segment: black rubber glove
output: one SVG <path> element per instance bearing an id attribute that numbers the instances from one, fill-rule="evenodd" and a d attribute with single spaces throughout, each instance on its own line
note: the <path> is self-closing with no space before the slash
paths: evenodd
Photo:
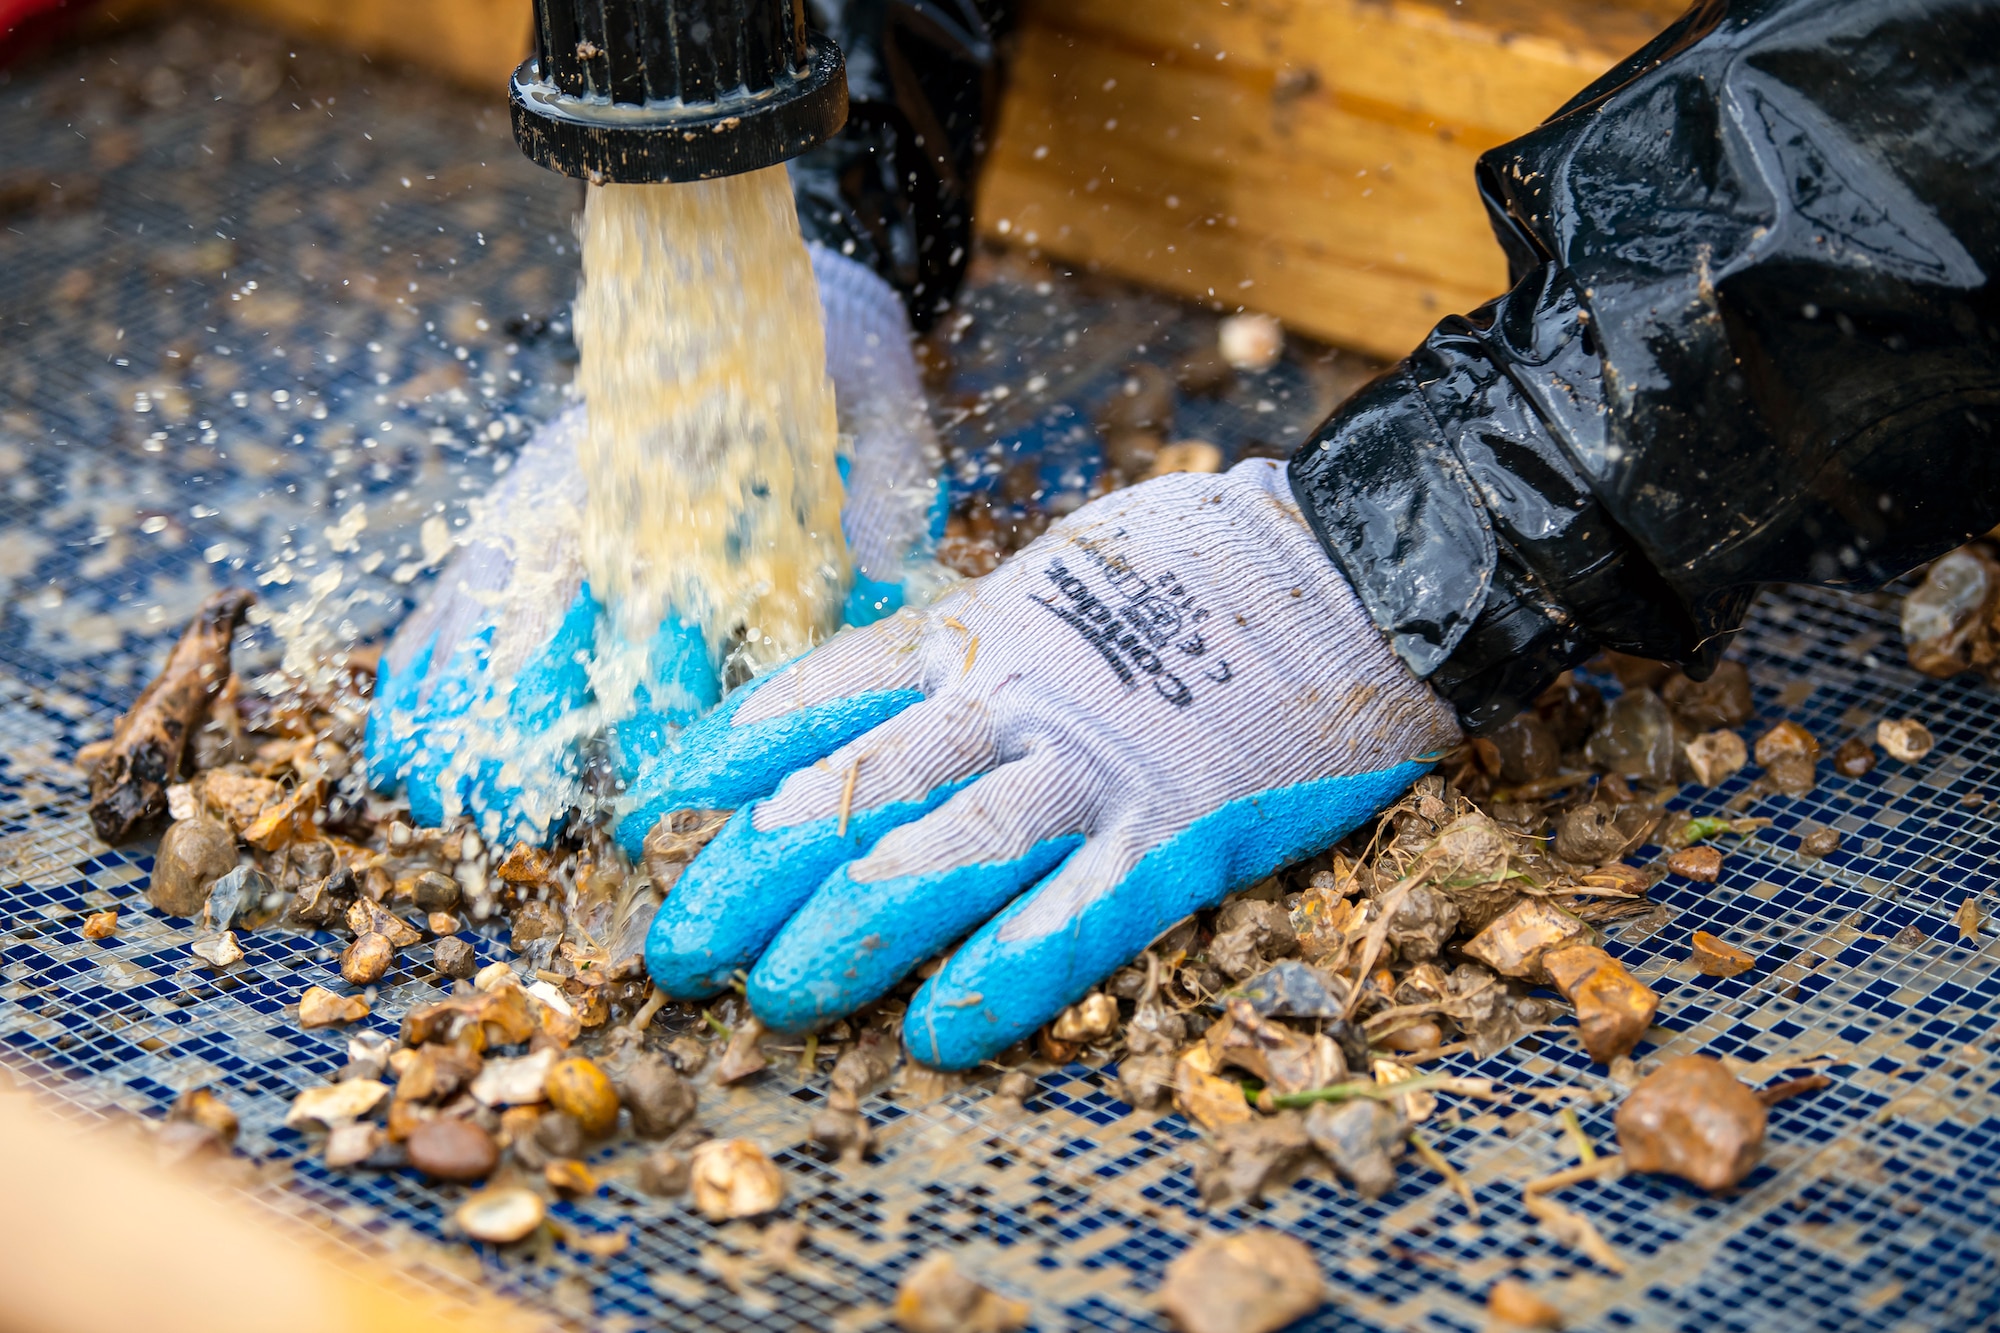
<path id="1" fill-rule="evenodd" d="M 1974 0 L 1874 3 L 1756 0 L 1702 4 L 1531 133 L 1482 157 L 1478 179 L 1515 276 L 1513 291 L 1468 316 L 1448 318 L 1400 365 L 1345 404 L 1293 458 L 1291 484 L 1315 530 L 1405 661 L 1455 703 L 1472 730 L 1502 721 L 1547 679 L 1602 646 L 1682 663 L 1697 675 L 1713 664 L 1762 581 L 1877 586 L 2000 521 L 2000 311 L 1992 281 L 2000 251 L 2000 9 Z"/>

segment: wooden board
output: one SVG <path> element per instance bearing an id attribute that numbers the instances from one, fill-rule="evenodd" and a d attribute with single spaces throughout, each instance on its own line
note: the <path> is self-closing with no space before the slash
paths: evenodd
<path id="1" fill-rule="evenodd" d="M 212 7 L 244 14 L 292 32 L 360 50 L 378 58 L 409 62 L 433 69 L 472 89 L 504 100 L 507 78 L 532 48 L 532 10 L 529 0 L 208 0 Z"/>
<path id="2" fill-rule="evenodd" d="M 1446 0 L 1027 0 L 1010 87 L 979 201 L 983 234 L 1220 305 L 1264 310 L 1319 338 L 1389 357 L 1402 354 L 1443 314 L 1473 307 L 1505 287 L 1505 268 L 1471 181 L 1477 154 L 1532 127 L 1597 74 L 1646 40 L 1680 11 L 1677 0 Z M 210 0 L 223 7 L 387 58 L 416 61 L 496 98 L 532 40 L 530 0 Z"/>
<path id="3" fill-rule="evenodd" d="M 1384 356 L 1400 356 L 1443 314 L 1472 307 L 1505 288 L 1505 266 L 1472 183 L 1477 154 L 1528 129 L 1679 13 L 1656 0 L 1519 7 L 1483 0 L 1447 7 L 1379 0 L 1031 0 L 979 207 L 983 234 L 1222 305 L 1266 310 L 1306 333 Z"/>

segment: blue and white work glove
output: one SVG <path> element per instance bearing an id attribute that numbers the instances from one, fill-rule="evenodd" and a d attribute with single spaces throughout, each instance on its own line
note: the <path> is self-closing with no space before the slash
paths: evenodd
<path id="1" fill-rule="evenodd" d="M 917 965 L 964 941 L 912 999 L 903 1036 L 916 1058 L 944 1068 L 969 1067 L 1035 1030 L 1183 917 L 1330 843 L 1392 800 L 1460 736 L 1452 710 L 1399 661 L 1305 524 L 1278 463 L 1258 459 L 1222 475 L 1170 475 L 1093 502 L 1057 524 L 998 570 L 918 609 L 841 636 L 741 691 L 684 733 L 633 781 L 618 838 L 633 854 L 661 816 L 686 807 L 737 811 L 679 879 L 652 926 L 645 960 L 656 983 L 672 997 L 706 997 L 746 968 L 752 1010 L 778 1030 L 810 1029 L 878 998 Z"/>
<path id="2" fill-rule="evenodd" d="M 414 820 L 431 827 L 468 815 L 489 843 L 543 842 L 580 795 L 580 745 L 609 722 L 615 766 L 627 776 L 659 752 L 675 729 L 712 708 L 722 694 L 718 655 L 692 623 L 670 616 L 644 650 L 637 713 L 609 719 L 594 707 L 594 671 L 630 656 L 602 640 L 613 624 L 584 581 L 579 538 L 585 487 L 578 461 L 585 408 L 568 409 L 537 432 L 485 500 L 468 537 L 421 607 L 402 624 L 381 661 L 367 731 L 367 770 L 378 791 L 406 793 Z M 843 614 L 849 624 L 862 624 L 933 596 L 950 578 L 932 559 L 943 518 L 941 460 L 911 350 L 908 319 L 895 290 L 869 269 L 815 244 L 810 249 L 826 326 L 827 370 L 834 386 L 846 496 L 842 522 L 856 574 Z"/>

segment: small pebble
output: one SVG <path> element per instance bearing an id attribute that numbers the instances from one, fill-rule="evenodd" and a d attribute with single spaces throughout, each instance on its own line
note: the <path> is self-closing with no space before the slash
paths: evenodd
<path id="1" fill-rule="evenodd" d="M 1717 786 L 1743 768 L 1748 760 L 1748 752 L 1742 737 L 1732 730 L 1715 730 L 1697 737 L 1686 744 L 1684 753 L 1695 779 L 1704 786 Z"/>
<path id="2" fill-rule="evenodd" d="M 1639 981 L 1600 947 L 1579 944 L 1547 954 L 1544 965 L 1555 985 L 1575 1008 L 1580 1043 L 1595 1061 L 1606 1064 L 1619 1057 L 1628 1056 L 1649 1029 L 1658 1009 L 1659 995 Z"/>
<path id="3" fill-rule="evenodd" d="M 1193 473 L 1212 474 L 1221 472 L 1225 461 L 1221 450 L 1212 443 L 1197 439 L 1188 439 L 1167 444 L 1160 448 L 1145 473 L 1146 479 L 1176 473 Z"/>
<path id="4" fill-rule="evenodd" d="M 1318 1308 L 1326 1300 L 1326 1282 L 1310 1250 L 1294 1237 L 1272 1230 L 1260 1228 L 1200 1239 L 1169 1264 L 1159 1291 L 1160 1302 L 1181 1333 L 1271 1333 Z"/>
<path id="5" fill-rule="evenodd" d="M 461 896 L 461 888 L 456 880 L 436 871 L 424 871 L 415 881 L 413 895 L 416 907 L 427 913 L 450 912 L 458 906 Z"/>
<path id="6" fill-rule="evenodd" d="M 444 937 L 456 935 L 463 925 L 459 917 L 452 912 L 444 911 L 434 911 L 427 914 L 426 921 L 426 930 L 435 937 Z"/>
<path id="7" fill-rule="evenodd" d="M 905 1273 L 898 1287 L 892 1315 L 905 1333 L 1010 1333 L 1029 1324 L 1030 1308 L 1026 1303 L 1004 1298 L 960 1271 L 951 1253 L 939 1250 L 926 1256 Z"/>
<path id="8" fill-rule="evenodd" d="M 395 958 L 394 948 L 385 936 L 371 931 L 360 935 L 343 951 L 340 960 L 340 971 L 343 978 L 353 985 L 364 986 L 376 984 L 386 975 Z"/>
<path id="9" fill-rule="evenodd" d="M 690 1183 L 690 1172 L 687 1160 L 667 1149 L 660 1149 L 643 1158 L 638 1168 L 637 1183 L 641 1191 L 657 1197 L 677 1197 L 687 1191 Z"/>
<path id="10" fill-rule="evenodd" d="M 306 1030 L 345 1024 L 366 1017 L 370 1011 L 368 1003 L 359 996 L 342 996 L 321 986 L 311 986 L 302 994 L 299 1004 L 299 1025 Z"/>
<path id="11" fill-rule="evenodd" d="M 642 1138 L 661 1139 L 674 1132 L 693 1115 L 696 1105 L 696 1093 L 688 1081 L 663 1058 L 649 1052 L 636 1059 L 625 1074 L 620 1092 L 631 1118 L 633 1131 Z"/>
<path id="12" fill-rule="evenodd" d="M 1692 933 L 1692 959 L 1701 975 L 1720 978 L 1728 978 L 1742 974 L 1755 966 L 1756 958 L 1747 952 L 1725 942 L 1709 932 L 1697 930 Z"/>
<path id="13" fill-rule="evenodd" d="M 198 1124 L 215 1135 L 218 1140 L 226 1144 L 234 1141 L 239 1131 L 239 1121 L 233 1110 L 216 1094 L 208 1088 L 196 1088 L 183 1092 L 174 1102 L 168 1113 L 168 1119 Z"/>
<path id="14" fill-rule="evenodd" d="M 1086 1043 L 1099 1040 L 1109 1035 L 1116 1027 L 1119 1017 L 1118 1003 L 1103 992 L 1093 992 L 1077 1003 L 1063 1010 L 1051 1025 L 1050 1034 L 1056 1041 L 1067 1043 Z"/>
<path id="15" fill-rule="evenodd" d="M 476 955 L 473 946 L 466 941 L 455 937 L 446 937 L 438 940 L 433 949 L 433 960 L 437 970 L 446 976 L 459 979 L 470 979 L 477 969 Z"/>
<path id="16" fill-rule="evenodd" d="M 756 1143 L 742 1139 L 721 1139 L 703 1143 L 694 1150 L 689 1165 L 695 1205 L 712 1222 L 763 1215 L 777 1208 L 785 1196 L 784 1175 Z"/>
<path id="17" fill-rule="evenodd" d="M 118 926 L 119 914 L 115 908 L 90 914 L 86 919 L 81 932 L 84 939 L 94 941 L 105 939 L 115 935 Z"/>
<path id="18" fill-rule="evenodd" d="M 1842 835 L 1838 830 L 1822 827 L 1807 833 L 1801 838 L 1800 854 L 1808 859 L 1821 859 L 1839 848 L 1842 841 Z"/>
<path id="19" fill-rule="evenodd" d="M 536 1145 L 553 1158 L 576 1157 L 583 1153 L 588 1145 L 588 1138 L 576 1118 L 564 1112 L 552 1110 L 541 1115 L 535 1127 L 534 1138 Z"/>
<path id="20" fill-rule="evenodd" d="M 1713 883 L 1718 879 L 1723 859 L 1721 852 L 1712 846 L 1695 846 L 1681 849 L 1670 854 L 1667 860 L 1667 868 L 1671 873 L 1702 882 Z"/>
<path id="21" fill-rule="evenodd" d="M 373 1110 L 389 1092 L 388 1085 L 377 1080 L 351 1079 L 336 1084 L 320 1085 L 303 1089 L 292 1101 L 284 1121 L 286 1127 L 297 1129 L 321 1126 L 330 1128 L 338 1124 L 357 1119 Z"/>
<path id="22" fill-rule="evenodd" d="M 1833 762 L 1837 772 L 1846 777 L 1860 777 L 1872 770 L 1877 761 L 1874 748 L 1859 736 L 1848 738 L 1837 750 Z"/>
<path id="23" fill-rule="evenodd" d="M 385 1137 L 380 1127 L 372 1122 L 358 1121 L 335 1126 L 328 1135 L 324 1150 L 324 1163 L 330 1169 L 344 1169 L 360 1165 L 375 1153 Z"/>
<path id="24" fill-rule="evenodd" d="M 1733 1187 L 1751 1172 L 1762 1154 L 1766 1126 L 1766 1108 L 1756 1093 L 1734 1078 L 1718 1059 L 1693 1054 L 1667 1061 L 1637 1085 L 1619 1108 L 1615 1120 L 1620 1146 L 1631 1170 L 1675 1174 L 1711 1192 Z"/>
<path id="25" fill-rule="evenodd" d="M 455 1211 L 454 1218 L 460 1228 L 472 1239 L 497 1244 L 508 1244 L 524 1238 L 542 1224 L 546 1210 L 539 1196 L 524 1187 L 506 1187 L 483 1190 L 471 1196 Z"/>
<path id="26" fill-rule="evenodd" d="M 527 1105 L 543 1101 L 549 1074 L 554 1062 L 555 1051 L 546 1049 L 525 1056 L 487 1059 L 470 1089 L 471 1095 L 482 1104 L 492 1107 Z"/>
<path id="27" fill-rule="evenodd" d="M 1535 1293 L 1526 1283 L 1514 1278 L 1506 1278 L 1496 1283 L 1489 1290 L 1487 1298 L 1488 1313 L 1494 1320 L 1518 1328 L 1544 1330 L 1559 1330 L 1563 1323 L 1562 1314 L 1556 1307 Z"/>
<path id="28" fill-rule="evenodd" d="M 197 941 L 190 946 L 191 951 L 217 970 L 226 968 L 240 961 L 245 955 L 233 931 L 225 931 L 220 934 Z"/>
<path id="29" fill-rule="evenodd" d="M 682 1074 L 692 1076 L 702 1069 L 708 1059 L 708 1049 L 704 1043 L 688 1035 L 681 1035 L 672 1039 L 667 1046 L 667 1056 Z"/>
<path id="30" fill-rule="evenodd" d="M 153 906 L 169 916 L 193 919 L 203 910 L 211 883 L 234 868 L 238 860 L 235 839 L 229 828 L 214 819 L 200 817 L 176 822 L 163 835 L 155 858 L 153 875 L 146 894 Z"/>
<path id="31" fill-rule="evenodd" d="M 543 1173 L 545 1181 L 552 1190 L 565 1197 L 580 1197 L 594 1194 L 599 1186 L 593 1174 L 583 1162 L 574 1158 L 556 1158 L 546 1163 Z"/>
<path id="32" fill-rule="evenodd" d="M 1907 718 L 1898 720 L 1883 719 L 1877 724 L 1876 743 L 1894 759 L 1907 763 L 1914 763 L 1926 756 L 1935 745 L 1934 737 L 1922 723 L 1914 719 Z"/>
<path id="33" fill-rule="evenodd" d="M 558 1110 L 573 1116 L 585 1134 L 594 1139 L 606 1136 L 616 1127 L 620 1105 L 616 1089 L 600 1066 L 586 1057 L 578 1056 L 559 1061 L 550 1068 L 544 1087 L 548 1102 Z"/>
<path id="34" fill-rule="evenodd" d="M 473 1181 L 483 1179 L 491 1173 L 498 1161 L 498 1147 L 488 1132 L 470 1120 L 441 1116 L 418 1124 L 407 1136 L 405 1144 L 412 1166 L 433 1179 L 456 1181 Z"/>

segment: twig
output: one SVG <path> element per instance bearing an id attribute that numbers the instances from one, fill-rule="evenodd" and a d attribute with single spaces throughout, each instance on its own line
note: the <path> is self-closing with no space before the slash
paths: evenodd
<path id="1" fill-rule="evenodd" d="M 1370 972 L 1380 954 L 1392 919 L 1420 877 L 1421 870 L 1402 879 L 1378 900 L 1380 912 L 1366 934 L 1354 981 L 1343 1007 L 1341 1018 L 1350 1018 L 1361 997 Z"/>
<path id="2" fill-rule="evenodd" d="M 809 1033 L 806 1039 L 799 1063 L 799 1077 L 801 1081 L 809 1081 L 816 1071 L 819 1038 L 817 1033 Z"/>
<path id="3" fill-rule="evenodd" d="M 1420 1159 L 1431 1169 L 1441 1176 L 1463 1201 L 1471 1220 L 1480 1221 L 1480 1212 L 1473 1190 L 1461 1174 L 1419 1131 L 1410 1130 L 1409 1140 Z"/>
<path id="4" fill-rule="evenodd" d="M 649 997 L 634 1014 L 628 1025 L 629 1029 L 635 1033 L 641 1033 L 648 1027 L 654 1018 L 670 1000 L 657 986 L 652 989 Z"/>
<path id="5" fill-rule="evenodd" d="M 1577 1250 L 1606 1270 L 1622 1276 L 1628 1266 L 1588 1218 L 1545 1197 L 1553 1191 L 1590 1180 L 1617 1180 L 1625 1174 L 1625 1163 L 1620 1155 L 1600 1155 L 1594 1159 L 1523 1184 L 1523 1200 L 1526 1210 L 1544 1226 L 1558 1242 Z"/>
<path id="6" fill-rule="evenodd" d="M 1357 1099 L 1387 1101 L 1410 1093 L 1445 1088 L 1448 1083 L 1455 1081 L 1451 1075 L 1432 1074 L 1418 1076 L 1391 1084 L 1382 1084 L 1369 1080 L 1354 1080 L 1296 1092 L 1276 1095 L 1270 1099 L 1278 1108 L 1304 1108 L 1318 1102 L 1339 1102 Z"/>
<path id="7" fill-rule="evenodd" d="M 1597 1160 L 1599 1154 L 1583 1129 L 1574 1107 L 1564 1107 L 1561 1113 L 1561 1120 L 1569 1134 L 1578 1156 L 1582 1163 L 1589 1164 Z"/>

